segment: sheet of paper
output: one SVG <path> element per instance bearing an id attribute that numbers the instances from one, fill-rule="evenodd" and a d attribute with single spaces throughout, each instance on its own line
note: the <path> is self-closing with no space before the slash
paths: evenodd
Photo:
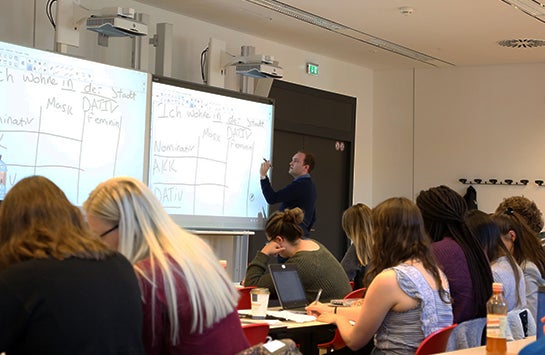
<path id="1" fill-rule="evenodd" d="M 267 311 L 267 315 L 270 316 L 277 318 L 283 319 L 300 323 L 315 321 L 317 317 L 309 315 L 301 314 L 300 314 L 292 312 L 285 310 L 281 310 L 283 311 Z"/>
<path id="2" fill-rule="evenodd" d="M 267 319 L 259 320 L 265 322 L 269 320 L 276 320 L 274 319 L 269 319 L 272 318 L 281 319 L 300 323 L 307 322 L 315 321 L 317 317 L 309 315 L 296 313 L 285 310 L 278 311 L 274 311 L 268 310 L 267 313 Z M 238 310 L 239 317 L 246 319 L 251 316 L 251 310 Z"/>

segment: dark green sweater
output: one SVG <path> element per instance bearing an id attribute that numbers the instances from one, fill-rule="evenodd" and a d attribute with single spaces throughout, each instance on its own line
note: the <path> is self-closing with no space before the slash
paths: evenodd
<path id="1" fill-rule="evenodd" d="M 315 251 L 300 251 L 286 261 L 286 264 L 295 264 L 306 294 L 307 301 L 310 303 L 314 301 L 317 293 L 320 288 L 323 290 L 320 300 L 323 302 L 328 302 L 332 299 L 339 299 L 343 297 L 352 290 L 347 276 L 338 260 L 330 253 L 325 246 L 314 240 L 321 247 Z M 248 266 L 244 283 L 245 286 L 254 286 L 268 288 L 271 293 L 271 298 L 277 298 L 273 282 L 271 276 L 268 272 L 268 265 L 270 257 L 258 251 L 256 256 Z"/>

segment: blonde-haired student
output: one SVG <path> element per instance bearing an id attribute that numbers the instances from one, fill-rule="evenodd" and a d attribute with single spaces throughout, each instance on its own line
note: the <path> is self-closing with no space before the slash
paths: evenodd
<path id="1" fill-rule="evenodd" d="M 152 191 L 142 182 L 130 177 L 116 177 L 102 183 L 92 192 L 83 206 L 92 229 L 133 263 L 142 289 L 144 320 L 143 340 L 147 354 L 194 354 L 198 353 L 233 354 L 250 347 L 243 333 L 236 308 L 239 295 L 233 283 L 209 246 L 204 240 L 178 226 L 166 212 Z"/>

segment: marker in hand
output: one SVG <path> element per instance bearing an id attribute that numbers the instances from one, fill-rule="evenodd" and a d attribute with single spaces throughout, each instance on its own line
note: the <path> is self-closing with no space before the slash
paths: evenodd
<path id="1" fill-rule="evenodd" d="M 271 165 L 270 162 L 265 158 L 263 158 L 263 160 L 265 163 L 269 163 L 270 165 L 270 168 L 272 168 L 272 163 Z"/>

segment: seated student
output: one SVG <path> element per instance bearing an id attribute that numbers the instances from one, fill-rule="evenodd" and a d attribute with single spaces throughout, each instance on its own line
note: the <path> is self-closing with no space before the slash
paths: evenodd
<path id="1" fill-rule="evenodd" d="M 366 281 L 369 285 L 364 299 L 359 307 L 333 307 L 320 303 L 314 303 L 307 307 L 308 314 L 316 314 L 319 321 L 336 324 L 341 336 L 348 347 L 353 350 L 359 349 L 375 336 L 375 348 L 372 354 L 413 354 L 424 338 L 435 331 L 452 324 L 453 316 L 448 281 L 436 263 L 432 253 L 431 242 L 425 232 L 422 217 L 416 205 L 406 198 L 391 198 L 378 205 L 372 210 L 373 236 L 371 246 L 371 265 L 365 276 Z M 355 321 L 353 326 L 349 320 Z"/>
<path id="2" fill-rule="evenodd" d="M 522 270 L 507 248 L 500 233 L 500 229 L 495 221 L 495 218 L 479 210 L 472 210 L 468 212 L 466 221 L 468 226 L 479 241 L 490 261 L 494 282 L 500 282 L 503 286 L 503 293 L 508 305 L 508 340 L 513 340 L 522 339 L 529 335 L 535 335 L 535 318 L 533 318 L 526 306 L 526 289 L 525 282 Z"/>
<path id="3" fill-rule="evenodd" d="M 523 216 L 509 207 L 503 211 L 496 211 L 494 218 L 499 227 L 502 238 L 506 246 L 522 269 L 524 276 L 526 291 L 526 304 L 534 320 L 537 316 L 537 299 L 539 286 L 545 284 L 545 251 L 542 247 L 535 231 L 530 228 Z"/>
<path id="4" fill-rule="evenodd" d="M 142 327 L 142 317 L 139 288 L 132 266 L 126 258 L 109 248 L 89 230 L 79 209 L 70 203 L 63 192 L 52 181 L 40 176 L 32 176 L 21 180 L 7 193 L 0 209 L 0 351 L 9 354 L 144 354 L 141 337 Z"/>
<path id="5" fill-rule="evenodd" d="M 308 302 L 314 301 L 318 291 L 322 289 L 321 300 L 328 300 L 342 298 L 352 290 L 347 276 L 337 259 L 320 243 L 311 239 L 303 239 L 304 232 L 299 225 L 303 219 L 303 212 L 299 207 L 276 212 L 268 219 L 265 229 L 268 242 L 250 263 L 247 269 L 243 286 L 253 286 L 269 288 L 272 299 L 276 297 L 275 289 L 271 276 L 268 272 L 268 264 L 271 256 L 278 255 L 284 258 L 289 258 L 285 263 L 296 265 Z"/>
<path id="6" fill-rule="evenodd" d="M 236 308 L 239 295 L 233 283 L 206 242 L 176 225 L 147 186 L 135 179 L 127 177 L 117 177 L 100 184 L 90 195 L 84 205 L 91 228 L 132 261 L 141 285 L 144 316 L 143 337 L 146 354 L 234 354 L 249 347 L 241 326 Z"/>
<path id="7" fill-rule="evenodd" d="M 467 217 L 467 225 L 479 241 L 490 261 L 494 282 L 502 283 L 504 296 L 508 304 L 508 310 L 518 309 L 522 309 L 526 308 L 526 290 L 522 270 L 503 243 L 499 228 L 493 217 L 479 210 L 469 210 Z"/>
<path id="8" fill-rule="evenodd" d="M 544 224 L 543 215 L 541 211 L 538 207 L 535 202 L 523 196 L 512 196 L 504 199 L 499 205 L 496 210 L 496 213 L 501 213 L 509 208 L 518 213 L 524 220 L 530 229 L 536 233 L 537 233 L 541 245 L 545 247 L 545 231 L 542 231 Z"/>
<path id="9" fill-rule="evenodd" d="M 416 199 L 416 203 L 422 214 L 426 230 L 433 242 L 432 246 L 434 255 L 439 265 L 449 280 L 453 302 L 454 323 L 461 323 L 468 320 L 486 317 L 486 303 L 491 296 L 493 279 L 489 261 L 479 243 L 469 230 L 465 221 L 465 217 L 468 210 L 466 202 L 462 196 L 447 186 L 442 185 L 420 192 Z"/>
<path id="10" fill-rule="evenodd" d="M 537 234 L 538 234 L 542 231 L 544 224 L 543 216 L 541 211 L 538 207 L 535 202 L 523 196 L 513 196 L 504 198 L 502 202 L 497 206 L 496 213 L 501 213 L 505 212 L 508 208 L 518 213 L 524 220 L 528 226 L 532 230 Z"/>
<path id="11" fill-rule="evenodd" d="M 345 233 L 352 243 L 340 263 L 350 279 L 354 281 L 354 289 L 364 288 L 362 279 L 364 275 L 366 266 L 367 266 L 370 258 L 370 246 L 368 242 L 372 233 L 371 218 L 371 209 L 364 204 L 358 203 L 345 210 L 342 216 L 342 227 Z"/>

